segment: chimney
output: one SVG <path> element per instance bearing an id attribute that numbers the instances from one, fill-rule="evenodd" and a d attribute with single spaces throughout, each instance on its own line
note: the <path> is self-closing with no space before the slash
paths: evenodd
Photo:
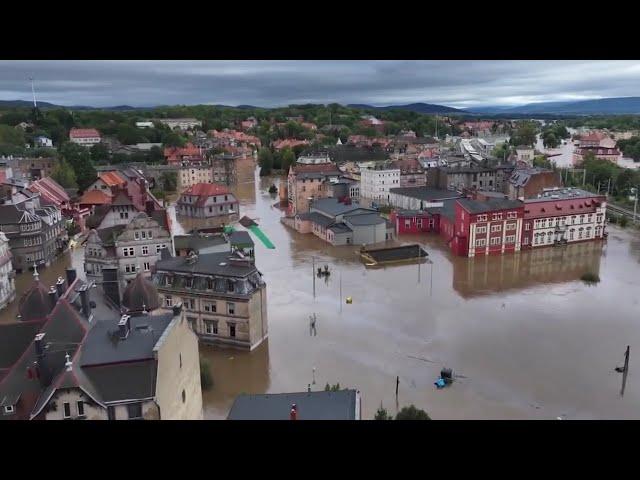
<path id="1" fill-rule="evenodd" d="M 81 309 L 84 316 L 88 319 L 91 315 L 91 308 L 89 294 L 90 294 L 89 289 L 90 288 L 88 284 L 83 284 L 78 290 L 80 294 L 81 300 Z"/>
<path id="2" fill-rule="evenodd" d="M 291 405 L 290 418 L 290 420 L 297 420 L 297 407 L 295 403 Z"/>
<path id="3" fill-rule="evenodd" d="M 35 336 L 34 342 L 35 352 L 39 362 L 44 356 L 44 347 L 45 349 L 44 341 L 45 333 L 40 333 Z"/>
<path id="4" fill-rule="evenodd" d="M 179 302 L 172 306 L 173 314 L 174 316 L 178 316 L 181 314 L 182 308 L 182 304 L 183 303 Z"/>
<path id="5" fill-rule="evenodd" d="M 66 283 L 63 277 L 58 277 L 56 284 L 56 288 L 58 293 L 58 297 L 62 297 L 66 291 Z"/>
<path id="6" fill-rule="evenodd" d="M 77 277 L 77 273 L 75 269 L 71 267 L 70 267 L 66 269 L 66 277 L 68 286 L 71 286 Z"/>
<path id="7" fill-rule="evenodd" d="M 54 308 L 57 302 L 58 298 L 58 292 L 56 288 L 52 285 L 49 290 L 48 295 L 50 302 L 51 310 Z"/>
<path id="8" fill-rule="evenodd" d="M 119 331 L 119 335 L 122 340 L 126 339 L 130 331 L 130 316 L 128 315 L 123 315 L 120 320 L 118 324 Z"/>

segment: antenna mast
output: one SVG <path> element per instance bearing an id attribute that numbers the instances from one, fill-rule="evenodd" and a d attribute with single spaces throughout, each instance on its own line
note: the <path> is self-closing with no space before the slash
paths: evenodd
<path id="1" fill-rule="evenodd" d="M 34 85 L 34 81 L 33 77 L 29 77 L 31 84 L 33 99 L 34 108 L 37 108 L 37 104 L 36 99 Z"/>

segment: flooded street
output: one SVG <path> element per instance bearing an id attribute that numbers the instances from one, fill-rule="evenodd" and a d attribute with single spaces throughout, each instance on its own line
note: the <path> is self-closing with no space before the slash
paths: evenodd
<path id="1" fill-rule="evenodd" d="M 360 261 L 356 247 L 332 247 L 312 235 L 301 235 L 281 224 L 276 195 L 267 194 L 268 187 L 280 179 L 258 178 L 253 159 L 246 159 L 238 165 L 239 184 L 233 188 L 240 202 L 240 215 L 253 217 L 277 248 L 271 251 L 256 239 L 256 262 L 267 283 L 269 339 L 252 352 L 201 346 L 201 351 L 210 361 L 215 386 L 204 394 L 205 419 L 224 419 L 236 395 L 243 393 L 288 392 L 323 389 L 326 382 L 361 390 L 363 419 L 371 419 L 381 403 L 390 411 L 412 403 L 428 412 L 435 419 L 547 419 L 638 418 L 640 397 L 640 305 L 637 295 L 640 285 L 640 235 L 610 225 L 607 243 L 587 243 L 511 255 L 472 259 L 452 257 L 439 236 L 401 236 L 400 243 L 422 242 L 434 264 L 408 265 L 369 270 Z M 73 260 L 81 269 L 81 248 L 40 272 L 47 285 Z M 621 377 L 613 368 L 621 364 L 625 346 L 631 345 L 630 370 L 624 398 L 619 395 Z M 459 377 L 451 387 L 438 391 L 433 384 L 443 366 L 450 367 Z M 312 262 L 330 266 L 329 280 L 317 279 L 314 299 Z M 17 275 L 18 297 L 31 282 L 31 273 Z M 599 274 L 601 282 L 592 287 L 579 279 L 586 272 Z M 309 336 L 309 314 L 317 313 L 317 336 Z M 4 320 L 14 317 L 17 301 L 1 315 Z M 398 405 L 395 396 L 396 376 L 400 377 Z M 353 297 L 353 304 L 346 305 L 344 297 Z M 341 276 L 343 300 L 338 297 Z"/>

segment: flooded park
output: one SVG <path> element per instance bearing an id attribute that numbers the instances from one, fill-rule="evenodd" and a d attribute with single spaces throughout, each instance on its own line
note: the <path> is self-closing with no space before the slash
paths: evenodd
<path id="1" fill-rule="evenodd" d="M 361 390 L 363 419 L 371 419 L 381 404 L 391 412 L 411 403 L 427 411 L 433 419 L 616 419 L 637 418 L 640 399 L 640 358 L 639 290 L 640 284 L 640 236 L 636 231 L 610 226 L 607 240 L 484 258 L 452 257 L 439 235 L 399 236 L 396 244 L 420 243 L 429 255 L 430 263 L 366 269 L 355 246 L 332 247 L 313 235 L 302 235 L 281 224 L 276 195 L 267 193 L 271 184 L 279 185 L 280 178 L 259 178 L 254 159 L 245 159 L 238 166 L 239 183 L 233 189 L 240 202 L 240 213 L 255 220 L 277 248 L 269 250 L 256 240 L 256 264 L 267 282 L 269 338 L 252 352 L 201 345 L 201 352 L 210 362 L 214 386 L 204 394 L 205 419 L 224 419 L 239 393 L 292 392 L 323 389 L 326 383 Z M 45 284 L 50 283 L 71 263 L 82 271 L 83 251 L 79 247 L 39 273 Z M 621 375 L 613 369 L 620 365 L 627 345 L 631 345 L 629 376 L 624 396 L 620 395 Z M 433 384 L 443 367 L 452 368 L 456 379 L 447 389 L 437 390 Z M 18 297 L 32 281 L 30 272 L 16 276 Z M 329 266 L 330 276 L 315 279 L 313 266 Z M 18 300 L 2 313 L 2 321 L 15 318 Z M 309 315 L 317 316 L 317 335 L 309 335 Z M 589 285 L 580 279 L 586 273 L 596 274 L 601 281 Z M 174 225 L 174 234 L 192 229 L 178 218 Z M 398 397 L 395 378 L 400 377 Z"/>

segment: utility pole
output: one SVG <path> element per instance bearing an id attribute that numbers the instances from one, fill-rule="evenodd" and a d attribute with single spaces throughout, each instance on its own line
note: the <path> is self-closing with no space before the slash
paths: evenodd
<path id="1" fill-rule="evenodd" d="M 639 191 L 637 186 L 634 190 L 634 207 L 633 222 L 636 223 L 637 223 L 636 219 L 636 215 L 638 200 L 638 195 Z"/>
<path id="2" fill-rule="evenodd" d="M 316 281 L 315 262 L 315 258 L 313 255 L 312 259 L 313 271 L 312 270 L 313 284 L 313 297 L 315 300 L 315 287 Z"/>
<path id="3" fill-rule="evenodd" d="M 340 270 L 339 277 L 339 292 L 340 298 L 339 297 L 340 310 L 340 314 L 342 311 L 342 275 Z"/>
<path id="4" fill-rule="evenodd" d="M 629 347 L 628 345 L 625 354 L 625 359 L 623 373 L 622 386 L 620 394 L 622 397 L 624 394 L 629 365 L 629 363 L 630 345 Z"/>
<path id="5" fill-rule="evenodd" d="M 583 186 L 585 186 L 586 182 L 586 167 L 583 171 Z"/>
<path id="6" fill-rule="evenodd" d="M 399 376 L 397 376 L 396 383 L 396 392 L 395 390 L 396 397 L 396 401 L 398 397 L 399 380 Z"/>

